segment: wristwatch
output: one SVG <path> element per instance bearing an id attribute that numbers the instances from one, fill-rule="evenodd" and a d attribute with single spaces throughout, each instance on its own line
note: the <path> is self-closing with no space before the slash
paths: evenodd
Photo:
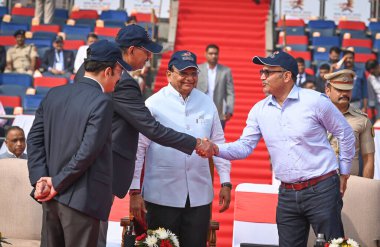
<path id="1" fill-rule="evenodd" d="M 222 183 L 221 186 L 222 187 L 227 187 L 231 189 L 232 189 L 232 183 L 228 182 L 224 182 L 226 183 Z"/>
<path id="2" fill-rule="evenodd" d="M 139 189 L 131 189 L 130 188 L 129 193 L 130 196 L 139 195 L 141 194 L 141 190 Z"/>

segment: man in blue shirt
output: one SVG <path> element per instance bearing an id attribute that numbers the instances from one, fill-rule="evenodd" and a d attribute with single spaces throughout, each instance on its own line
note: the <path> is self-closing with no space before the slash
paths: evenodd
<path id="1" fill-rule="evenodd" d="M 342 197 L 345 191 L 354 152 L 355 139 L 351 128 L 343 116 L 331 102 L 326 95 L 312 90 L 305 90 L 294 85 L 298 71 L 296 60 L 287 53 L 278 51 L 266 58 L 255 56 L 252 61 L 263 66 L 260 73 L 264 93 L 270 95 L 253 106 L 248 116 L 247 124 L 240 139 L 232 143 L 214 144 L 214 151 L 217 156 L 230 160 L 246 158 L 253 150 L 259 141 L 263 137 L 267 146 L 276 178 L 282 181 L 280 185 L 276 220 L 278 228 L 280 246 L 285 247 L 306 246 L 310 227 L 311 224 L 315 233 L 324 233 L 327 239 L 344 236 L 343 226 L 341 221 Z M 327 139 L 327 131 L 337 137 L 340 147 L 339 163 Z M 339 168 L 340 176 L 336 173 Z"/>

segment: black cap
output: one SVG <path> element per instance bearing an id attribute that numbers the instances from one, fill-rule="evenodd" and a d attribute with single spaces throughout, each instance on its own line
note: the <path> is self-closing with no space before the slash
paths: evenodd
<path id="1" fill-rule="evenodd" d="M 59 43 L 63 43 L 64 40 L 63 37 L 58 35 L 58 37 L 57 35 L 54 41 L 54 42 Z"/>
<path id="2" fill-rule="evenodd" d="M 15 30 L 14 37 L 16 37 L 18 35 L 25 35 L 25 32 L 27 31 L 20 29 L 16 31 Z"/>
<path id="3" fill-rule="evenodd" d="M 179 70 L 180 71 L 184 70 L 184 69 L 192 67 L 197 69 L 198 70 L 199 69 L 197 65 L 197 58 L 195 54 L 191 52 L 186 50 L 181 50 L 183 51 L 178 51 L 176 52 L 172 55 L 168 65 L 169 70 L 172 66 L 173 66 Z"/>
<path id="4" fill-rule="evenodd" d="M 153 53 L 160 53 L 163 47 L 160 45 L 152 41 L 145 29 L 140 26 L 133 24 L 124 27 L 120 29 L 115 40 L 121 47 L 125 47 L 134 46 L 142 47 L 147 50 Z"/>
<path id="5" fill-rule="evenodd" d="M 117 62 L 126 70 L 131 70 L 132 68 L 123 60 L 122 56 L 122 52 L 117 44 L 113 42 L 111 42 L 107 40 L 102 40 L 92 43 L 87 50 L 87 57 L 84 61 L 90 61 L 111 62 L 115 61 Z"/>
<path id="6" fill-rule="evenodd" d="M 256 56 L 252 59 L 253 63 L 262 65 L 273 66 L 279 66 L 286 70 L 291 72 L 293 76 L 297 76 L 298 74 L 298 66 L 296 60 L 289 54 L 285 52 L 281 51 L 275 51 L 274 53 L 267 57 L 266 58 L 262 57 Z"/>

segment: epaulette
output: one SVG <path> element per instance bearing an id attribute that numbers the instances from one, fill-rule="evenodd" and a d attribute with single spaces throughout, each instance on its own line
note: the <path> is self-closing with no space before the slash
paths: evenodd
<path id="1" fill-rule="evenodd" d="M 361 109 L 353 108 L 352 108 L 354 112 L 364 116 L 367 117 L 368 117 L 368 115 L 360 110 Z"/>

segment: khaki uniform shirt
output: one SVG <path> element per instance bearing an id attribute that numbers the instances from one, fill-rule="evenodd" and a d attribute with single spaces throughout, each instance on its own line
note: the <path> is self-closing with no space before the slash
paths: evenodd
<path id="1" fill-rule="evenodd" d="M 7 63 L 12 61 L 13 71 L 10 71 L 6 70 L 5 72 L 25 73 L 29 70 L 35 70 L 31 68 L 31 59 L 36 59 L 34 58 L 38 57 L 37 50 L 35 46 L 31 44 L 23 44 L 25 45 L 21 46 L 16 45 L 8 49 L 7 53 L 6 58 Z"/>
<path id="2" fill-rule="evenodd" d="M 372 124 L 365 113 L 361 112 L 360 110 L 350 106 L 348 110 L 343 114 L 347 121 L 353 129 L 355 137 L 355 154 L 354 158 L 352 162 L 351 173 L 353 175 L 359 175 L 359 150 L 362 154 L 375 153 L 374 135 L 373 128 Z M 330 143 L 334 150 L 338 158 L 339 152 L 339 148 L 337 139 L 330 134 L 328 136 Z"/>

